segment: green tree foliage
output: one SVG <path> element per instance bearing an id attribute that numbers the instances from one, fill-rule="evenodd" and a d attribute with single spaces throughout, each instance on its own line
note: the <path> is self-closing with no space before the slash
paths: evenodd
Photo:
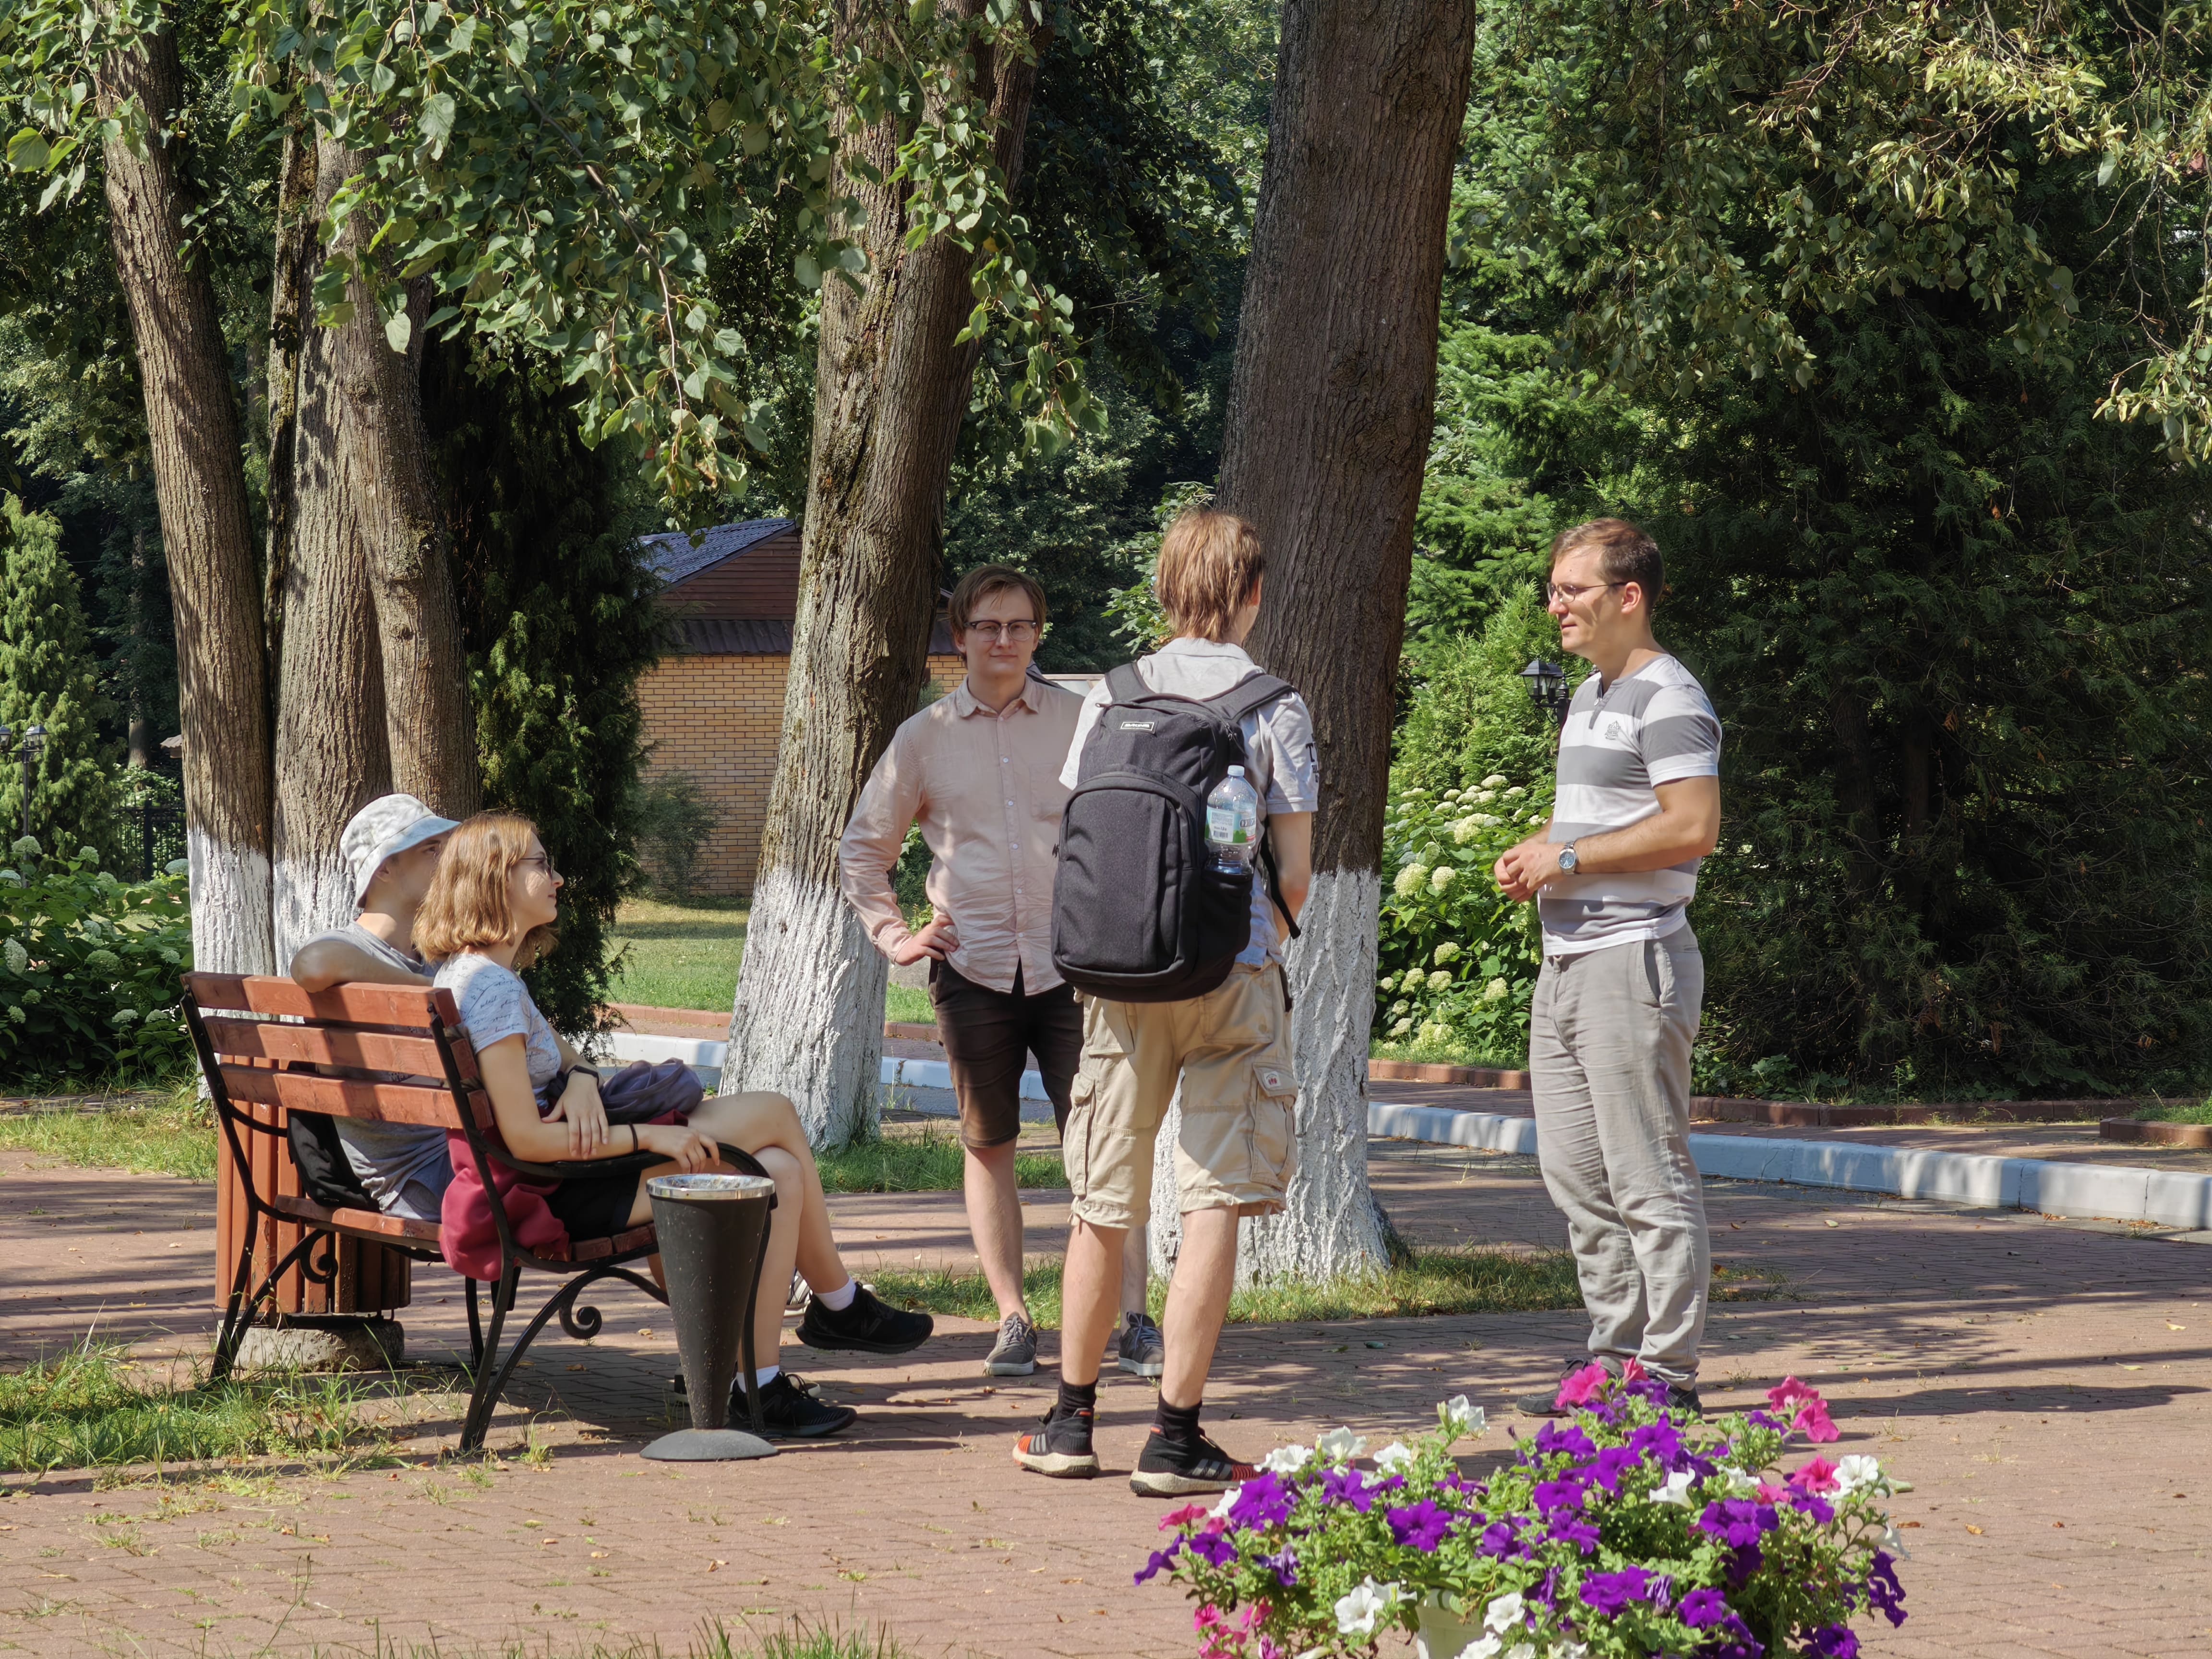
<path id="1" fill-rule="evenodd" d="M 99 688 L 77 580 L 59 552 L 59 526 L 47 514 L 27 513 L 16 496 L 0 497 L 0 720 L 14 728 L 19 746 L 32 724 L 45 726 L 45 738 L 30 769 L 29 833 L 40 837 L 88 843 L 106 856 L 115 849 L 110 766 L 101 751 L 100 723 L 108 712 Z M 24 821 L 23 769 L 12 758 L 0 764 L 0 823 L 20 826 Z"/>
<path id="2" fill-rule="evenodd" d="M 678 904 L 690 902 L 700 857 L 720 819 L 693 775 L 681 770 L 659 773 L 643 787 L 638 815 L 640 845 L 655 890 Z"/>
<path id="3" fill-rule="evenodd" d="M 636 537 L 651 525 L 649 503 L 611 453 L 587 450 L 578 434 L 573 398 L 544 366 L 522 356 L 510 362 L 459 345 L 437 345 L 425 356 L 424 403 L 454 540 L 455 567 L 487 805 L 532 817 L 564 878 L 558 948 L 528 973 L 533 994 L 551 1021 L 566 1032 L 592 1030 L 617 965 L 609 940 L 617 903 L 636 886 L 642 730 L 635 682 L 660 653 L 660 622 Z"/>

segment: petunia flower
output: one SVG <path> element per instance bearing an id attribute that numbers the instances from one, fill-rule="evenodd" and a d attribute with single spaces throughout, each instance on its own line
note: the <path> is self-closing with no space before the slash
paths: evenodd
<path id="1" fill-rule="evenodd" d="M 1816 1398 L 1801 1407 L 1792 1424 L 1793 1428 L 1804 1433 L 1808 1440 L 1816 1443 L 1831 1443 L 1840 1438 L 1840 1432 L 1832 1423 L 1826 1402 Z"/>
<path id="2" fill-rule="evenodd" d="M 1363 1472 L 1355 1468 L 1347 1467 L 1333 1469 L 1324 1475 L 1322 1484 L 1322 1497 L 1327 1503 L 1345 1503 L 1358 1513 L 1365 1514 L 1372 1506 L 1375 1497 Z"/>
<path id="3" fill-rule="evenodd" d="M 1883 1614 L 1893 1626 L 1902 1626 L 1907 1616 L 1903 1606 L 1905 1592 L 1894 1572 L 1894 1565 L 1890 1554 L 1877 1549 L 1873 1557 L 1873 1563 L 1866 1587 L 1870 1605 Z"/>
<path id="4" fill-rule="evenodd" d="M 1145 1567 L 1134 1575 L 1134 1583 L 1141 1586 L 1162 1571 L 1170 1567 L 1175 1557 L 1182 1549 L 1184 1540 L 1180 1537 L 1170 1542 L 1166 1549 L 1152 1553 Z"/>
<path id="5" fill-rule="evenodd" d="M 1451 1516 L 1430 1499 L 1423 1499 L 1412 1505 L 1388 1510 L 1386 1517 L 1395 1541 L 1401 1546 L 1413 1547 L 1425 1553 L 1434 1553 L 1449 1529 Z"/>
<path id="6" fill-rule="evenodd" d="M 1835 1624 L 1815 1628 L 1809 1634 L 1808 1643 L 1803 1652 L 1811 1659 L 1856 1659 L 1858 1650 L 1857 1637 L 1845 1625 Z"/>
<path id="7" fill-rule="evenodd" d="M 1387 1474 L 1395 1473 L 1412 1465 L 1417 1455 L 1401 1443 L 1394 1442 L 1375 1455 L 1373 1461 L 1377 1470 Z"/>
<path id="8" fill-rule="evenodd" d="M 1729 1613 L 1726 1598 L 1721 1590 L 1710 1588 L 1699 1588 L 1690 1591 L 1682 1597 L 1679 1609 L 1680 1615 L 1685 1623 L 1692 1628 L 1700 1629 L 1717 1625 Z"/>
<path id="9" fill-rule="evenodd" d="M 1295 1494 L 1285 1486 L 1279 1476 L 1265 1471 L 1235 1490 L 1235 1501 L 1225 1512 L 1227 1521 L 1240 1527 L 1261 1528 L 1284 1523 L 1288 1519 Z"/>
<path id="10" fill-rule="evenodd" d="M 1803 1466 L 1787 1477 L 1789 1485 L 1802 1491 L 1823 1494 L 1841 1490 L 1843 1486 L 1838 1477 L 1838 1466 L 1816 1455 Z"/>
<path id="11" fill-rule="evenodd" d="M 1238 1552 L 1235 1543 L 1223 1534 L 1207 1532 L 1188 1535 L 1186 1541 L 1190 1553 L 1203 1559 L 1213 1566 L 1220 1567 L 1237 1559 Z"/>
<path id="12" fill-rule="evenodd" d="M 1463 1393 L 1441 1403 L 1439 1412 L 1442 1426 L 1457 1437 L 1483 1433 L 1487 1426 L 1484 1409 L 1471 1405 Z"/>
<path id="13" fill-rule="evenodd" d="M 1310 1461 L 1314 1455 L 1310 1449 L 1297 1443 L 1272 1449 L 1260 1462 L 1259 1468 L 1277 1474 L 1296 1474 Z"/>
<path id="14" fill-rule="evenodd" d="M 1372 1636 L 1379 1619 L 1398 1605 L 1403 1598 L 1401 1587 L 1395 1582 L 1380 1585 L 1370 1576 L 1333 1605 L 1340 1634 Z"/>
<path id="15" fill-rule="evenodd" d="M 1483 1626 L 1492 1632 L 1502 1633 L 1522 1623 L 1525 1617 L 1525 1603 L 1523 1596 L 1517 1591 L 1512 1591 L 1492 1600 L 1485 1610 Z"/>
<path id="16" fill-rule="evenodd" d="M 1836 1462 L 1835 1471 L 1838 1492 L 1845 1496 L 1863 1487 L 1880 1486 L 1886 1482 L 1879 1461 L 1868 1455 L 1847 1455 Z"/>
<path id="17" fill-rule="evenodd" d="M 1318 1438 L 1315 1449 L 1318 1455 L 1332 1462 L 1341 1462 L 1364 1454 L 1366 1442 L 1347 1428 L 1340 1427 L 1328 1431 Z"/>
<path id="18" fill-rule="evenodd" d="M 1662 1484 L 1652 1491 L 1647 1500 L 1652 1504 L 1670 1505 L 1688 1509 L 1691 1505 L 1690 1490 L 1695 1480 L 1689 1471 L 1677 1471 L 1668 1474 Z"/>
<path id="19" fill-rule="evenodd" d="M 1563 1379 L 1556 1395 L 1555 1407 L 1564 1410 L 1583 1406 L 1601 1393 L 1611 1380 L 1610 1374 L 1601 1364 L 1594 1362 Z"/>
<path id="20" fill-rule="evenodd" d="M 1158 1529 L 1163 1531 L 1172 1530 L 1209 1514 L 1218 1516 L 1224 1512 L 1228 1499 L 1210 1511 L 1197 1504 L 1189 1504 L 1164 1515 L 1158 1524 Z M 1232 1487 L 1227 1496 L 1232 1498 L 1237 1489 Z"/>

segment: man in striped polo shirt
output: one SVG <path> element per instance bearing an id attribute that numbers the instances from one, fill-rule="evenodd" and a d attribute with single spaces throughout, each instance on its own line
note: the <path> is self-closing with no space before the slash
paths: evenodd
<path id="1" fill-rule="evenodd" d="M 1710 1248 L 1698 1173 L 1687 1145 L 1691 1057 L 1704 989 L 1703 960 L 1686 915 L 1701 859 L 1717 843 L 1721 726 L 1698 681 L 1655 641 L 1650 613 L 1665 588 L 1661 554 L 1650 538 L 1626 521 L 1600 519 L 1563 532 L 1553 545 L 1548 609 L 1560 623 L 1563 648 L 1593 665 L 1574 696 L 1561 735 L 1551 823 L 1498 860 L 1495 878 L 1510 898 L 1538 902 L 1545 958 L 1532 1004 L 1530 1050 L 1540 1161 L 1548 1192 L 1565 1216 L 1591 1328 L 1589 1355 L 1616 1373 L 1632 1358 L 1668 1384 L 1670 1405 L 1698 1410 L 1696 1377 L 1710 1276 Z M 1555 1414 L 1555 1390 L 1520 1401 L 1532 1413 Z"/>

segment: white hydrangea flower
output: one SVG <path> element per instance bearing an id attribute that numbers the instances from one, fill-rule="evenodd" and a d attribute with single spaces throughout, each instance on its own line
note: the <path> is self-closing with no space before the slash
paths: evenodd
<path id="1" fill-rule="evenodd" d="M 1452 975 L 1446 970 L 1437 969 L 1429 974 L 1426 980 L 1426 988 L 1432 991 L 1440 991 L 1448 988 L 1452 982 Z"/>
<path id="2" fill-rule="evenodd" d="M 27 971 L 30 960 L 27 950 L 18 939 L 11 936 L 0 947 L 0 955 L 3 955 L 7 967 L 12 972 L 19 974 Z"/>
<path id="3" fill-rule="evenodd" d="M 1497 798 L 1497 791 L 1486 788 L 1476 793 L 1470 798 L 1475 804 L 1486 804 Z"/>
<path id="4" fill-rule="evenodd" d="M 1379 1584 L 1370 1576 L 1334 1605 L 1339 1632 L 1345 1635 L 1372 1636 L 1378 1619 L 1396 1606 L 1403 1597 L 1401 1586 L 1395 1583 Z"/>
<path id="5" fill-rule="evenodd" d="M 1410 1003 L 1402 998 L 1393 1003 L 1388 1010 L 1388 1017 L 1395 1018 L 1410 1012 Z"/>
<path id="6" fill-rule="evenodd" d="M 1481 780 L 1479 787 L 1485 789 L 1502 788 L 1509 784 L 1510 781 L 1505 775 L 1494 774 Z"/>
<path id="7" fill-rule="evenodd" d="M 1504 1000 L 1510 993 L 1510 988 L 1506 980 L 1502 977 L 1496 977 L 1488 981 L 1484 989 L 1483 996 L 1486 1002 L 1493 1002 Z"/>
<path id="8" fill-rule="evenodd" d="M 1264 1471 L 1279 1474 L 1295 1474 L 1312 1459 L 1314 1454 L 1312 1449 L 1298 1444 L 1291 1444 L 1273 1449 L 1257 1466 Z"/>
<path id="9" fill-rule="evenodd" d="M 1486 1610 L 1483 1621 L 1486 1628 L 1493 1632 L 1502 1633 L 1521 1624 L 1525 1615 L 1525 1599 L 1517 1590 L 1492 1600 Z"/>
<path id="10" fill-rule="evenodd" d="M 1878 1486 L 1883 1482 L 1883 1474 L 1877 1458 L 1864 1455 L 1849 1455 L 1839 1459 L 1835 1467 L 1835 1477 L 1838 1483 L 1838 1496 L 1846 1495 L 1862 1487 Z"/>
<path id="11" fill-rule="evenodd" d="M 117 1009 L 111 1017 L 111 1024 L 119 1028 L 127 1026 L 137 1021 L 141 1017 L 137 1010 L 126 1006 Z"/>
<path id="12" fill-rule="evenodd" d="M 1398 1018 L 1390 1029 L 1389 1035 L 1392 1039 L 1401 1039 L 1412 1031 L 1414 1024 L 1410 1017 Z"/>
<path id="13" fill-rule="evenodd" d="M 1462 954 L 1462 948 L 1458 943 L 1448 940 L 1437 945 L 1433 953 L 1432 962 L 1440 966 L 1451 962 Z"/>
<path id="14" fill-rule="evenodd" d="M 1442 1046 L 1449 1042 L 1452 1035 L 1450 1027 L 1443 1022 L 1432 1019 L 1424 1023 L 1419 1029 L 1418 1040 L 1422 1043 L 1431 1046 Z"/>
<path id="15" fill-rule="evenodd" d="M 1429 883 L 1433 891 L 1442 895 L 1457 878 L 1459 872 L 1455 866 L 1441 865 L 1430 873 Z"/>
<path id="16" fill-rule="evenodd" d="M 1497 815 L 1486 813 L 1474 814 L 1473 821 L 1480 827 L 1487 829 L 1499 826 L 1504 820 Z"/>
<path id="17" fill-rule="evenodd" d="M 10 843 L 9 849 L 11 855 L 18 859 L 27 859 L 39 856 L 41 851 L 40 842 L 34 837 L 25 836 L 18 838 Z"/>
<path id="18" fill-rule="evenodd" d="M 88 953 L 85 961 L 87 966 L 100 973 L 109 973 L 119 970 L 122 965 L 120 958 L 113 952 L 104 948 L 94 950 Z"/>
<path id="19" fill-rule="evenodd" d="M 1454 802 L 1461 799 L 1464 792 L 1459 789 L 1443 791 L 1439 798 L 1441 801 Z"/>
<path id="20" fill-rule="evenodd" d="M 1454 822 L 1449 827 L 1455 844 L 1463 846 L 1476 839 L 1481 832 L 1482 826 L 1480 815 L 1470 815 Z"/>
<path id="21" fill-rule="evenodd" d="M 1503 791 L 1505 799 L 1518 799 L 1526 796 L 1528 791 L 1524 786 L 1513 786 Z"/>
<path id="22" fill-rule="evenodd" d="M 1398 897 L 1407 897 L 1417 892 L 1428 879 L 1430 872 L 1425 866 L 1417 861 L 1408 865 L 1400 871 L 1394 883 L 1394 891 Z"/>
<path id="23" fill-rule="evenodd" d="M 189 875 L 190 863 L 188 859 L 180 858 L 168 861 L 163 866 L 164 873 L 172 876 Z"/>
<path id="24" fill-rule="evenodd" d="M 1387 1476 L 1411 1465 L 1415 1460 L 1416 1454 L 1401 1443 L 1394 1442 L 1375 1455 L 1374 1462 L 1377 1470 Z"/>
<path id="25" fill-rule="evenodd" d="M 1328 1461 L 1340 1462 L 1364 1455 L 1367 1443 L 1348 1428 L 1340 1426 L 1326 1432 L 1316 1440 L 1315 1451 Z"/>
<path id="26" fill-rule="evenodd" d="M 1690 1489 L 1694 1482 L 1694 1476 L 1690 1471 L 1675 1471 L 1668 1474 L 1662 1484 L 1650 1493 L 1649 1501 L 1656 1504 L 1667 1504 L 1687 1509 L 1691 1505 Z"/>
<path id="27" fill-rule="evenodd" d="M 1463 1393 L 1441 1403 L 1438 1409 L 1442 1425 L 1456 1437 L 1483 1433 L 1486 1427 L 1486 1413 L 1482 1408 L 1472 1405 Z"/>

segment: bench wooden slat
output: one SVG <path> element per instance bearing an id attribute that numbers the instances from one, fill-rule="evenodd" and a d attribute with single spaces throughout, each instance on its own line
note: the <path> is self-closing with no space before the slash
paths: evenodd
<path id="1" fill-rule="evenodd" d="M 204 1022 L 212 1047 L 224 1060 L 259 1059 L 373 1070 L 441 1080 L 444 1069 L 436 1042 L 431 1037 L 405 1036 L 343 1026 L 208 1018 Z"/>
<path id="2" fill-rule="evenodd" d="M 234 1102 L 252 1102 L 373 1121 L 414 1123 L 448 1129 L 462 1127 L 450 1092 L 446 1088 L 369 1082 L 224 1064 L 219 1067 L 223 1084 Z M 470 1096 L 479 1127 L 489 1128 L 494 1121 L 489 1097 L 479 1090 Z"/>
<path id="3" fill-rule="evenodd" d="M 651 1223 L 647 1223 L 608 1238 L 571 1240 L 572 1259 L 580 1261 L 597 1260 L 651 1244 L 654 1242 L 654 1228 Z"/>
<path id="4" fill-rule="evenodd" d="M 439 1224 L 352 1208 L 329 1209 L 304 1196 L 280 1194 L 271 1200 L 271 1206 L 283 1213 L 323 1226 L 400 1241 L 434 1249 L 439 1246 L 441 1231 Z"/>
<path id="5" fill-rule="evenodd" d="M 440 1026 L 458 1027 L 459 1019 L 450 994 L 433 988 L 362 983 L 342 984 L 318 993 L 309 993 L 289 978 L 193 973 L 185 975 L 188 988 L 201 1010 L 236 1010 L 271 1016 L 406 1028 L 427 1032 Z"/>

